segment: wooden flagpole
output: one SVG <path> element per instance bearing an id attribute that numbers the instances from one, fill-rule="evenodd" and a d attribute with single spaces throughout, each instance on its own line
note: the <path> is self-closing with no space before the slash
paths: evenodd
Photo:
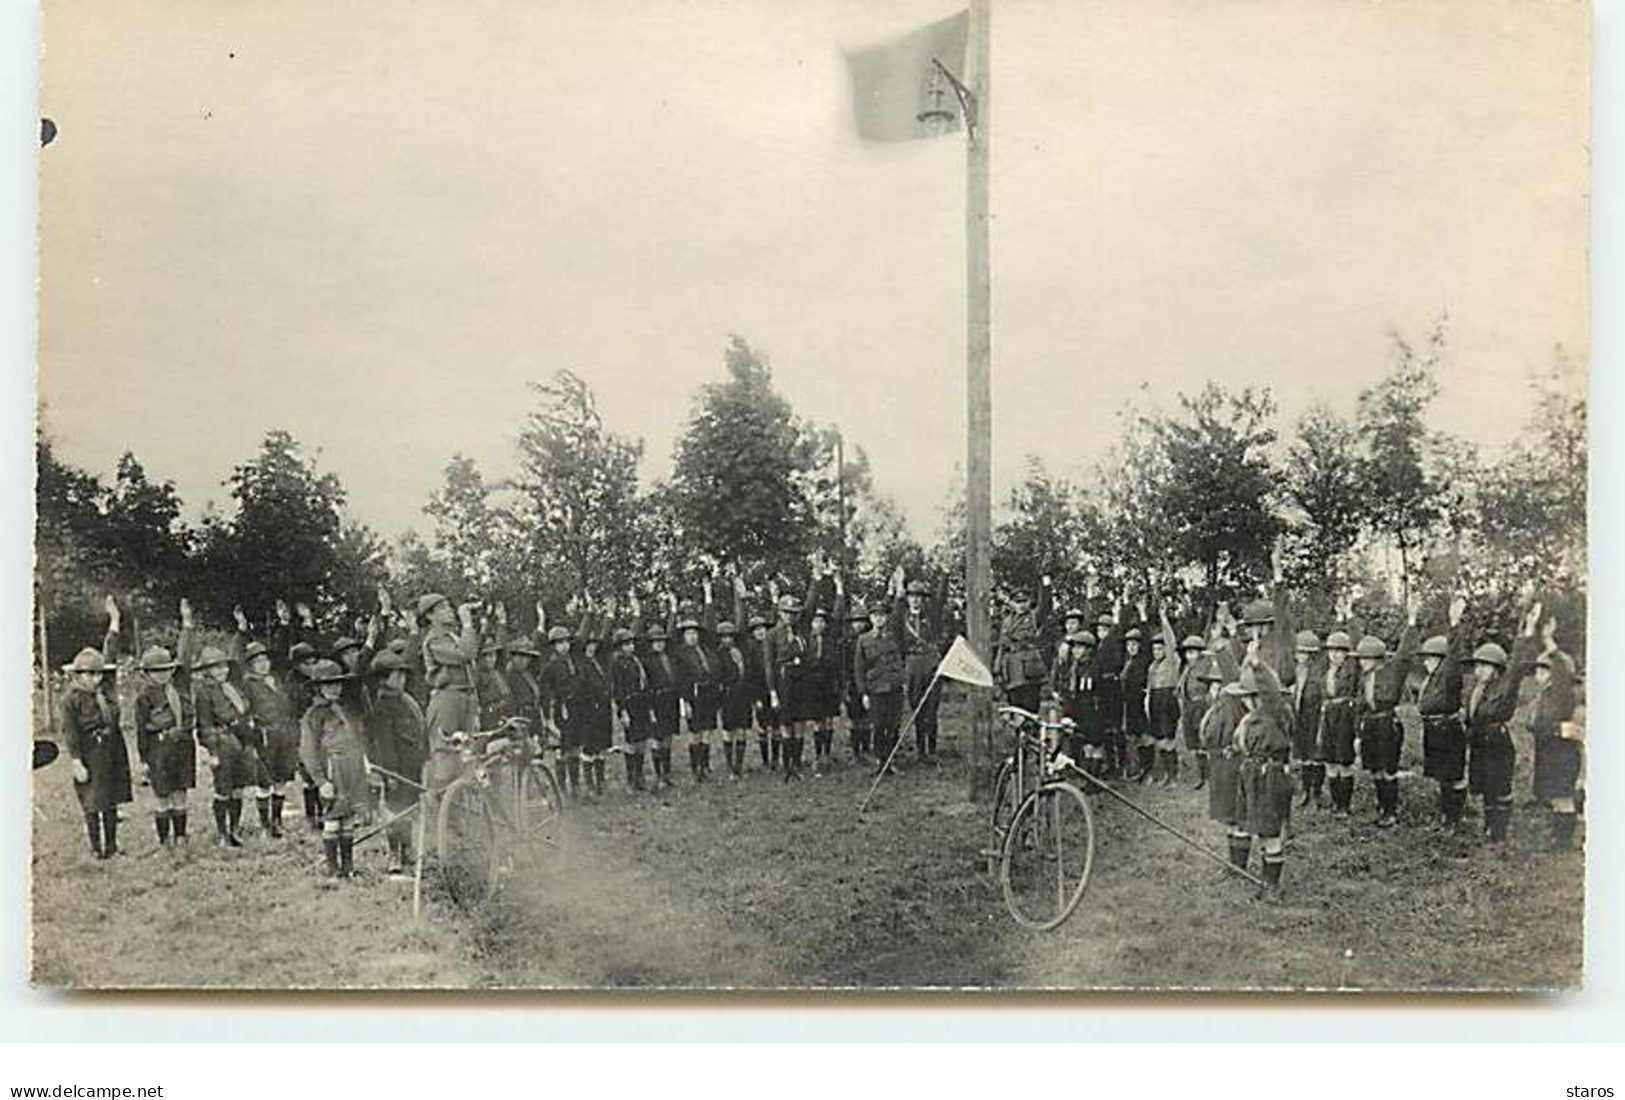
<path id="1" fill-rule="evenodd" d="M 970 113 L 966 120 L 967 140 L 967 456 L 966 622 L 969 644 L 979 654 L 991 653 L 990 590 L 992 400 L 991 395 L 991 300 L 989 223 L 990 209 L 990 0 L 970 0 L 967 54 Z M 991 693 L 973 693 L 971 704 L 970 796 L 977 801 L 990 797 L 993 774 Z"/>

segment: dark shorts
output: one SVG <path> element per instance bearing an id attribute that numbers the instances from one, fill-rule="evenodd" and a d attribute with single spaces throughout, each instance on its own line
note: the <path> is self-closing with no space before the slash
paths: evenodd
<path id="1" fill-rule="evenodd" d="M 719 714 L 723 697 L 723 688 L 715 683 L 697 685 L 691 707 L 688 727 L 691 732 L 706 732 L 716 730 L 719 724 Z"/>
<path id="2" fill-rule="evenodd" d="M 597 753 L 607 750 L 610 744 L 612 727 L 610 703 L 607 698 L 578 698 L 570 702 L 571 721 L 569 735 L 564 739 L 565 747 L 582 749 L 590 753 Z"/>
<path id="3" fill-rule="evenodd" d="M 1533 797 L 1542 800 L 1573 798 L 1581 772 L 1582 750 L 1579 742 L 1551 736 L 1536 735 L 1534 746 Z"/>
<path id="4" fill-rule="evenodd" d="M 1238 757 L 1224 753 L 1214 752 L 1211 759 L 1209 786 L 1209 818 L 1222 824 L 1234 826 L 1238 824 L 1240 770 Z"/>
<path id="5" fill-rule="evenodd" d="M 903 697 L 901 692 L 883 692 L 870 694 L 870 718 L 877 736 L 893 739 L 897 736 L 902 718 Z"/>
<path id="6" fill-rule="evenodd" d="M 196 786 L 196 744 L 190 737 L 184 739 L 154 740 L 149 749 L 148 763 L 150 785 L 154 794 L 161 798 L 192 789 Z"/>
<path id="7" fill-rule="evenodd" d="M 215 736 L 211 752 L 215 759 L 211 771 L 213 792 L 218 797 L 227 795 L 234 791 L 261 785 L 264 768 L 257 754 L 247 748 L 235 733 L 223 733 Z"/>
<path id="8" fill-rule="evenodd" d="M 768 700 L 759 698 L 756 704 L 756 723 L 763 732 L 778 729 L 781 725 L 781 717 L 779 709 L 772 706 Z"/>
<path id="9" fill-rule="evenodd" d="M 1137 693 L 1130 693 L 1125 700 L 1123 711 L 1123 727 L 1126 735 L 1133 738 L 1151 738 L 1150 721 L 1144 702 L 1144 696 Z"/>
<path id="10" fill-rule="evenodd" d="M 270 784 L 283 784 L 293 781 L 298 767 L 299 738 L 296 731 L 273 730 L 267 733 L 260 755 L 266 769 Z"/>
<path id="11" fill-rule="evenodd" d="M 1325 763 L 1343 766 L 1353 765 L 1355 761 L 1355 725 L 1352 700 L 1331 700 L 1323 704 L 1319 735 L 1319 759 Z"/>
<path id="12" fill-rule="evenodd" d="M 1172 688 L 1152 689 L 1149 696 L 1149 726 L 1151 735 L 1158 741 L 1169 741 L 1176 739 L 1179 729 L 1179 711 L 1177 691 Z"/>
<path id="13" fill-rule="evenodd" d="M 800 721 L 826 722 L 840 713 L 840 697 L 838 685 L 832 684 L 811 683 L 803 685 L 797 692 L 796 712 Z"/>
<path id="14" fill-rule="evenodd" d="M 1319 757 L 1319 739 L 1316 719 L 1318 715 L 1305 714 L 1294 716 L 1292 739 L 1292 759 L 1302 761 L 1316 761 Z"/>
<path id="15" fill-rule="evenodd" d="M 1466 768 L 1466 736 L 1461 721 L 1455 715 L 1429 715 L 1422 718 L 1423 732 L 1424 775 L 1444 783 L 1454 783 L 1464 777 Z"/>
<path id="16" fill-rule="evenodd" d="M 1289 818 L 1293 794 L 1293 782 L 1285 764 L 1278 761 L 1243 759 L 1238 770 L 1237 795 L 1235 825 L 1252 835 L 1263 838 L 1279 838 Z"/>
<path id="17" fill-rule="evenodd" d="M 748 730 L 752 724 L 755 702 L 754 692 L 740 684 L 726 688 L 723 695 L 720 713 L 720 721 L 723 729 L 729 731 Z"/>
<path id="18" fill-rule="evenodd" d="M 73 782 L 74 790 L 83 813 L 115 811 L 118 805 L 134 801 L 128 755 L 122 734 L 114 732 L 90 737 L 83 746 L 81 760 L 89 774 L 86 783 Z"/>
<path id="19" fill-rule="evenodd" d="M 1360 725 L 1360 755 L 1362 765 L 1366 771 L 1381 774 L 1389 774 L 1398 772 L 1404 736 L 1403 728 L 1395 715 L 1389 714 L 1362 719 Z"/>
<path id="20" fill-rule="evenodd" d="M 1036 683 L 1030 682 L 1011 686 L 1006 689 L 1006 697 L 1008 704 L 1034 713 L 1038 712 L 1041 687 Z"/>
<path id="21" fill-rule="evenodd" d="M 1469 790 L 1491 802 L 1510 799 L 1512 791 L 1512 777 L 1516 759 L 1516 751 L 1509 733 L 1504 725 L 1473 729 L 1469 733 Z"/>
<path id="22" fill-rule="evenodd" d="M 667 692 L 655 695 L 651 702 L 652 722 L 650 736 L 657 739 L 670 739 L 679 733 L 681 717 L 679 697 L 676 692 Z"/>

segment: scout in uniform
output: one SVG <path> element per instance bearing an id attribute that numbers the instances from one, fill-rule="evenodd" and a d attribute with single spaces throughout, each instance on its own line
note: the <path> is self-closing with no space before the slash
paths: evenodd
<path id="1" fill-rule="evenodd" d="M 249 731 L 263 771 L 264 785 L 257 794 L 257 804 L 262 828 L 274 839 L 282 836 L 281 824 L 287 789 L 297 772 L 299 737 L 297 722 L 289 698 L 274 673 L 269 648 L 260 642 L 243 643 L 239 634 L 239 659 L 244 671 L 241 690 L 249 705 Z"/>
<path id="2" fill-rule="evenodd" d="M 743 772 L 747 733 L 752 723 L 756 694 L 749 680 L 748 665 L 744 652 L 737 643 L 737 628 L 732 621 L 725 620 L 717 625 L 718 682 L 722 693 L 720 720 L 725 757 L 731 779 L 737 782 Z"/>
<path id="3" fill-rule="evenodd" d="M 548 630 L 548 640 L 552 653 L 540 676 L 544 721 L 558 734 L 561 743 L 567 789 L 572 798 L 579 795 L 583 741 L 581 725 L 582 711 L 578 701 L 581 693 L 579 662 L 571 651 L 574 634 L 568 626 L 556 625 Z"/>
<path id="4" fill-rule="evenodd" d="M 868 608 L 861 603 L 855 602 L 847 606 L 845 642 L 842 663 L 845 708 L 850 732 L 850 747 L 855 760 L 861 762 L 868 759 L 873 747 L 873 730 L 871 716 L 864 702 L 864 694 L 859 684 L 856 672 L 856 661 L 862 638 L 872 630 Z"/>
<path id="5" fill-rule="evenodd" d="M 779 767 L 781 721 L 779 711 L 774 702 L 775 694 L 773 684 L 775 672 L 774 644 L 770 631 L 771 623 L 760 614 L 752 615 L 748 623 L 752 639 L 745 651 L 748 679 L 755 695 L 755 710 L 758 745 L 762 767 L 775 770 Z"/>
<path id="6" fill-rule="evenodd" d="M 314 700 L 316 691 L 313 675 L 320 656 L 312 644 L 302 640 L 294 643 L 288 650 L 290 671 L 287 685 L 291 712 L 301 717 Z M 320 830 L 320 800 L 314 780 L 304 773 L 302 762 L 299 766 L 304 810 L 307 826 L 316 831 Z"/>
<path id="7" fill-rule="evenodd" d="M 1292 758 L 1298 769 L 1302 788 L 1302 805 L 1320 804 L 1325 776 L 1325 765 L 1319 761 L 1319 729 L 1321 706 L 1325 684 L 1318 667 L 1322 646 L 1319 636 L 1310 630 L 1300 630 L 1296 638 L 1294 675 L 1290 691 L 1292 719 Z"/>
<path id="8" fill-rule="evenodd" d="M 1244 868 L 1250 854 L 1251 838 L 1239 813 L 1240 753 L 1236 746 L 1235 732 L 1246 712 L 1239 692 L 1225 691 L 1226 673 L 1223 662 L 1212 653 L 1201 664 L 1198 676 L 1209 687 L 1209 703 L 1201 720 L 1201 739 L 1210 761 L 1209 818 L 1227 829 L 1231 863 Z"/>
<path id="9" fill-rule="evenodd" d="M 1541 606 L 1537 602 L 1525 618 L 1523 635 L 1516 643 L 1511 657 L 1496 643 L 1481 644 L 1472 655 L 1473 674 L 1463 709 L 1469 749 L 1469 790 L 1483 799 L 1485 834 L 1492 844 L 1506 841 L 1512 810 L 1512 779 L 1517 757 L 1508 726 L 1518 704 L 1519 686 L 1534 657 L 1534 632 Z"/>
<path id="10" fill-rule="evenodd" d="M 1119 778 L 1125 773 L 1126 761 L 1123 728 L 1123 692 L 1121 679 L 1124 662 L 1123 643 L 1116 614 L 1102 612 L 1097 618 L 1096 642 L 1089 671 L 1089 679 L 1094 699 L 1093 721 L 1099 730 L 1098 742 L 1103 750 L 1100 766 L 1103 777 Z"/>
<path id="11" fill-rule="evenodd" d="M 1069 636 L 1066 640 L 1068 655 L 1052 672 L 1052 679 L 1055 683 L 1054 693 L 1061 708 L 1062 715 L 1073 723 L 1073 752 L 1083 763 L 1085 769 L 1098 776 L 1104 776 L 1107 761 L 1106 734 L 1098 716 L 1098 697 L 1094 689 L 1093 672 L 1097 640 L 1091 632 L 1085 630 Z"/>
<path id="12" fill-rule="evenodd" d="M 244 794 L 250 788 L 258 788 L 262 779 L 260 760 L 247 749 L 250 708 L 246 697 L 230 679 L 230 661 L 226 654 L 213 646 L 205 646 L 191 666 L 197 722 L 197 739 L 205 751 L 211 770 L 213 793 L 213 812 L 218 844 L 230 847 L 242 847 L 239 834 Z"/>
<path id="13" fill-rule="evenodd" d="M 165 648 L 154 645 L 143 652 L 139 665 L 143 681 L 133 702 L 138 755 L 156 800 L 155 827 L 160 845 L 185 842 L 188 834 L 188 793 L 195 785 L 196 768 L 195 713 L 189 682 L 176 683 L 177 663 Z"/>
<path id="14" fill-rule="evenodd" d="M 1042 578 L 1036 607 L 1026 591 L 1016 592 L 1013 606 L 1000 621 L 994 656 L 994 670 L 1009 704 L 1031 712 L 1037 712 L 1047 669 L 1044 657 L 1043 639 L 1048 627 L 1053 602 L 1051 577 L 1045 574 Z"/>
<path id="15" fill-rule="evenodd" d="M 895 630 L 904 655 L 907 693 L 905 703 L 913 711 L 917 759 L 924 761 L 934 760 L 937 748 L 939 708 L 941 689 L 935 674 L 945 651 L 943 616 L 945 590 L 940 586 L 936 592 L 921 579 L 907 583 L 895 611 Z M 898 587 L 902 587 L 903 570 L 899 565 L 895 580 Z"/>
<path id="16" fill-rule="evenodd" d="M 346 673 L 344 702 L 350 713 L 358 718 L 363 718 L 371 704 L 371 690 L 366 673 L 377 650 L 378 621 L 375 617 L 369 622 L 364 642 L 348 636 L 340 637 L 333 645 L 332 657 Z"/>
<path id="17" fill-rule="evenodd" d="M 529 635 L 521 635 L 507 647 L 507 660 L 503 675 L 511 716 L 522 718 L 526 721 L 533 735 L 539 734 L 542 727 L 542 693 L 536 665 L 543 655 Z"/>
<path id="18" fill-rule="evenodd" d="M 880 767 L 885 768 L 898 741 L 906 674 L 903 650 L 895 632 L 887 628 L 885 604 L 879 603 L 870 610 L 872 630 L 858 636 L 854 658 L 854 680 L 861 697 L 862 706 L 872 722 L 875 756 Z"/>
<path id="19" fill-rule="evenodd" d="M 370 819 L 371 793 L 367 775 L 363 736 L 358 717 L 352 716 L 342 702 L 346 672 L 335 662 L 323 659 L 312 672 L 317 692 L 314 700 L 301 719 L 301 757 L 306 770 L 316 781 L 323 808 L 322 825 L 325 862 L 328 876 L 347 878 L 353 874 L 354 828 Z"/>
<path id="20" fill-rule="evenodd" d="M 1390 659 L 1381 639 L 1371 635 L 1362 638 L 1355 651 L 1360 677 L 1355 703 L 1355 710 L 1362 765 L 1373 777 L 1379 813 L 1376 824 L 1383 829 L 1397 825 L 1398 801 L 1398 774 L 1405 732 L 1396 712 L 1416 649 L 1416 611 L 1412 608 L 1398 653 Z"/>
<path id="21" fill-rule="evenodd" d="M 500 636 L 483 639 L 474 674 L 474 695 L 478 702 L 479 712 L 479 729 L 487 731 L 495 730 L 515 714 L 512 691 L 501 667 L 506 662 L 507 646 Z"/>
<path id="22" fill-rule="evenodd" d="M 1238 680 L 1224 687 L 1225 692 L 1240 699 L 1246 714 L 1236 723 L 1229 751 L 1236 763 L 1235 811 L 1231 847 L 1231 863 L 1245 869 L 1254 837 L 1262 842 L 1262 869 L 1264 881 L 1272 889 L 1279 888 L 1285 861 L 1284 832 L 1289 818 L 1293 791 L 1288 766 L 1292 743 L 1289 730 L 1278 721 L 1285 707 L 1267 704 L 1267 696 L 1280 691 L 1278 678 L 1262 659 L 1243 669 Z"/>
<path id="23" fill-rule="evenodd" d="M 778 621 L 769 636 L 774 659 L 770 701 L 780 717 L 784 733 L 781 754 L 786 782 L 800 779 L 806 722 L 805 714 L 807 687 L 804 681 L 807 644 L 799 622 L 804 607 L 795 596 L 787 594 L 780 597 L 777 606 Z"/>
<path id="24" fill-rule="evenodd" d="M 590 790 L 595 797 L 603 797 L 606 787 L 606 756 L 612 744 L 612 689 L 609 671 L 600 654 L 604 626 L 589 616 L 582 623 L 579 637 L 582 649 L 578 662 L 577 691 L 575 698 L 576 722 L 582 753 L 582 762 Z"/>
<path id="25" fill-rule="evenodd" d="M 649 678 L 644 662 L 636 653 L 636 637 L 632 630 L 620 627 L 612 635 L 616 650 L 609 663 L 612 705 L 621 717 L 624 743 L 622 748 L 628 788 L 637 791 L 645 791 L 644 768 L 644 745 L 652 733 L 653 725 L 649 694 Z"/>
<path id="26" fill-rule="evenodd" d="M 1575 795 L 1581 766 L 1580 742 L 1564 737 L 1564 729 L 1575 711 L 1575 668 L 1573 660 L 1558 648 L 1555 639 L 1555 620 L 1548 619 L 1543 628 L 1543 647 L 1532 668 L 1535 690 L 1529 726 L 1534 743 L 1533 797 L 1547 806 L 1550 816 L 1552 846 L 1559 850 L 1572 847 L 1576 815 Z"/>
<path id="27" fill-rule="evenodd" d="M 657 788 L 672 787 L 671 769 L 672 741 L 679 734 L 681 716 L 678 671 L 675 661 L 667 650 L 668 630 L 657 622 L 648 629 L 647 638 L 650 651 L 644 662 L 648 680 L 648 695 L 651 714 L 651 738 L 654 743 L 651 751 Z"/>
<path id="28" fill-rule="evenodd" d="M 454 779 L 461 768 L 460 755 L 448 739 L 452 733 L 470 733 L 479 730 L 480 713 L 473 678 L 482 643 L 473 618 L 475 604 L 464 604 L 454 610 L 448 598 L 435 592 L 420 597 L 417 607 L 417 618 L 428 623 L 423 636 L 422 653 L 430 695 L 425 717 L 429 732 L 432 786 L 437 788 Z"/>
<path id="29" fill-rule="evenodd" d="M 98 861 L 117 855 L 118 807 L 133 801 L 130 766 L 120 722 L 118 697 L 114 681 L 119 623 L 117 607 L 108 597 L 109 625 L 102 652 L 86 647 L 64 669 L 70 680 L 56 711 L 61 743 L 71 759 L 74 790 L 84 820 L 91 853 Z"/>
<path id="30" fill-rule="evenodd" d="M 1177 637 L 1164 609 L 1159 612 L 1161 630 L 1151 638 L 1151 652 L 1146 678 L 1146 698 L 1148 725 L 1163 786 L 1172 786 L 1177 783 L 1179 770 L 1178 741 L 1180 718 L 1180 689 L 1183 670 Z"/>
<path id="31" fill-rule="evenodd" d="M 1193 789 L 1200 790 L 1205 787 L 1210 774 L 1210 761 L 1201 736 L 1201 723 L 1210 701 L 1210 689 L 1208 683 L 1199 675 L 1206 660 L 1207 641 L 1199 635 L 1189 635 L 1179 645 L 1182 661 L 1178 687 L 1179 725 L 1186 749 L 1192 753 L 1198 767 L 1198 779 Z"/>
<path id="32" fill-rule="evenodd" d="M 830 767 L 834 735 L 833 722 L 840 709 L 841 697 L 841 663 L 839 642 L 829 628 L 831 616 L 823 607 L 817 607 L 811 614 L 802 667 L 800 714 L 812 727 L 814 742 L 814 777 L 822 776 Z"/>
<path id="33" fill-rule="evenodd" d="M 1466 796 L 1466 739 L 1461 717 L 1462 660 L 1464 656 L 1464 634 L 1459 625 L 1466 606 L 1465 600 L 1458 596 L 1452 603 L 1449 613 L 1450 634 L 1428 637 L 1417 651 L 1423 668 L 1423 677 L 1417 688 L 1415 700 L 1422 724 L 1424 775 L 1438 783 L 1438 810 L 1444 826 L 1454 827 L 1462 820 Z"/>
<path id="34" fill-rule="evenodd" d="M 1356 701 L 1360 680 L 1359 667 L 1348 658 L 1354 647 L 1351 635 L 1341 629 L 1328 634 L 1323 647 L 1327 661 L 1323 672 L 1318 737 L 1318 759 L 1324 765 L 1334 816 L 1347 819 L 1351 811 L 1356 753 Z"/>
<path id="35" fill-rule="evenodd" d="M 1150 729 L 1148 690 L 1150 655 L 1144 649 L 1144 632 L 1140 626 L 1133 626 L 1124 635 L 1125 659 L 1121 679 L 1123 698 L 1123 721 L 1125 738 L 1135 749 L 1136 767 L 1132 778 L 1141 783 L 1148 783 L 1153 776 L 1156 757 L 1156 738 Z"/>
<path id="36" fill-rule="evenodd" d="M 399 877 L 414 858 L 411 820 L 407 815 L 420 799 L 428 756 L 428 733 L 423 709 L 407 689 L 409 670 L 405 657 L 387 648 L 373 657 L 368 668 L 374 680 L 373 705 L 363 720 L 364 740 L 367 756 L 382 777 L 385 804 L 392 819 L 387 832 L 388 856 L 387 874 Z"/>
<path id="37" fill-rule="evenodd" d="M 720 679 L 720 660 L 708 647 L 701 633 L 711 625 L 694 618 L 686 618 L 677 624 L 681 639 L 674 654 L 681 707 L 690 737 L 688 748 L 690 774 L 696 783 L 704 782 L 709 774 L 710 740 L 718 729 L 723 689 Z M 711 608 L 709 582 L 706 582 L 706 614 L 709 619 Z"/>

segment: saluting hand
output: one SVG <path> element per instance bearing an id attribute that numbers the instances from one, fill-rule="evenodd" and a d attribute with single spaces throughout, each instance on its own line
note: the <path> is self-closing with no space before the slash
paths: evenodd
<path id="1" fill-rule="evenodd" d="M 1449 623 L 1452 628 L 1457 627 L 1461 622 L 1468 604 L 1465 595 L 1457 593 L 1449 606 Z"/>
<path id="2" fill-rule="evenodd" d="M 289 607 L 285 600 L 279 598 L 275 602 L 274 609 L 276 617 L 280 624 L 284 626 L 289 625 L 291 620 Z"/>
<path id="3" fill-rule="evenodd" d="M 183 597 L 179 603 L 179 616 L 182 627 L 190 629 L 193 625 L 193 613 L 189 600 Z"/>
<path id="4" fill-rule="evenodd" d="M 242 633 L 247 633 L 249 629 L 249 625 L 245 611 L 240 604 L 234 606 L 232 612 L 238 631 Z"/>

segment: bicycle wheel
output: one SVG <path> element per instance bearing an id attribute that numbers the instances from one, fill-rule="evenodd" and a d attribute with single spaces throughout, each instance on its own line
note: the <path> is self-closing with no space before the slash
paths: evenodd
<path id="1" fill-rule="evenodd" d="M 563 842 L 562 830 L 566 803 L 560 786 L 551 768 L 538 758 L 527 763 L 520 775 L 517 820 L 516 824 L 520 852 L 527 858 L 548 861 L 557 859 L 561 855 Z"/>
<path id="2" fill-rule="evenodd" d="M 496 876 L 496 837 L 484 786 L 474 775 L 456 780 L 441 794 L 437 817 L 437 854 L 441 877 L 454 902 L 466 906 L 480 903 L 493 888 Z"/>
<path id="3" fill-rule="evenodd" d="M 1048 783 L 1029 795 L 1018 809 L 1005 837 L 1001 867 L 1001 882 L 1006 905 L 1013 918 L 1023 926 L 1046 931 L 1056 928 L 1070 916 L 1081 900 L 1088 883 L 1094 855 L 1094 827 L 1090 805 L 1080 790 L 1068 783 Z"/>
<path id="4" fill-rule="evenodd" d="M 1017 757 L 1008 757 L 1001 764 L 995 779 L 991 822 L 995 838 L 995 845 L 1001 850 L 1004 837 L 1018 807 Z"/>

